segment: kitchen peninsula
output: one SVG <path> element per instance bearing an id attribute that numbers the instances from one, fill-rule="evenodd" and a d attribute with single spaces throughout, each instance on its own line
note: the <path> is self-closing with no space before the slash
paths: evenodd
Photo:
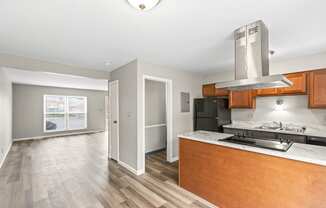
<path id="1" fill-rule="evenodd" d="M 228 134 L 203 131 L 198 131 L 177 135 L 180 139 L 179 146 L 179 182 L 180 186 L 204 198 L 217 206 L 230 208 L 241 207 L 281 207 L 285 208 L 304 207 L 326 207 L 326 201 L 325 197 L 326 189 L 326 147 L 295 143 L 291 147 L 287 152 L 276 151 L 243 145 L 224 142 L 219 140 L 234 136 L 232 134 Z"/>

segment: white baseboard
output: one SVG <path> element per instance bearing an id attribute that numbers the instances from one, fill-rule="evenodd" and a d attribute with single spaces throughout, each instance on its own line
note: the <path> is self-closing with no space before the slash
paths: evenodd
<path id="1" fill-rule="evenodd" d="M 121 161 L 118 161 L 118 164 L 125 168 L 132 173 L 138 176 L 144 174 L 145 172 L 145 170 L 137 170 L 128 165 L 128 164 Z"/>
<path id="2" fill-rule="evenodd" d="M 87 134 L 97 133 L 104 132 L 104 130 L 92 130 L 90 131 L 78 132 L 74 132 L 58 134 L 54 134 L 41 136 L 33 137 L 19 138 L 13 139 L 14 142 L 19 141 L 33 140 L 37 140 L 51 138 L 57 137 L 70 136 L 78 135 Z"/>
<path id="3" fill-rule="evenodd" d="M 12 146 L 12 141 L 9 146 L 2 159 L 2 161 L 0 161 L 0 169 L 2 167 L 8 154 L 9 153 Z"/>
<path id="4" fill-rule="evenodd" d="M 170 163 L 175 162 L 179 160 L 179 157 L 177 156 L 175 157 L 174 157 L 168 162 L 172 162 Z"/>

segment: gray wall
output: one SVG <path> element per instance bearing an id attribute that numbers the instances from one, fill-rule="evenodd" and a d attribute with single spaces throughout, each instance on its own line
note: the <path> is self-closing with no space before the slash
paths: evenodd
<path id="1" fill-rule="evenodd" d="M 105 91 L 85 90 L 64 88 L 49 87 L 17 84 L 13 84 L 13 138 L 15 139 L 19 138 L 34 137 L 61 133 L 63 132 L 44 133 L 43 128 L 43 95 L 47 94 L 60 95 L 68 95 L 85 96 L 87 97 L 88 119 L 87 129 L 78 131 L 68 131 L 71 132 L 76 132 L 94 130 L 105 130 L 105 97 L 108 93 Z"/>
<path id="2" fill-rule="evenodd" d="M 127 164 L 132 168 L 137 169 L 137 105 L 137 60 L 130 63 L 115 70 L 111 74 L 111 80 L 119 80 L 119 122 L 120 120 L 119 129 L 119 160 Z"/>
<path id="3" fill-rule="evenodd" d="M 12 124 L 12 85 L 8 78 L 3 69 L 0 68 L 0 165 L 4 159 L 5 154 L 9 151 L 10 146 L 12 142 L 12 132 L 11 134 Z"/>
<path id="4" fill-rule="evenodd" d="M 173 115 L 172 119 L 173 125 L 173 157 L 178 158 L 178 143 L 177 134 L 193 130 L 193 112 L 181 113 L 180 96 L 180 92 L 190 92 L 191 108 L 192 110 L 193 98 L 201 97 L 201 87 L 203 76 L 196 73 L 147 64 L 145 64 L 136 60 L 111 72 L 111 80 L 119 80 L 119 98 L 120 134 L 120 149 L 120 160 L 128 165 L 138 171 L 144 170 L 145 165 L 143 160 L 143 156 L 140 150 L 144 147 L 143 140 L 145 133 L 143 126 L 144 117 L 143 104 L 143 75 L 148 75 L 155 76 L 172 80 L 173 100 Z"/>
<path id="5" fill-rule="evenodd" d="M 146 153 L 166 148 L 166 126 L 160 126 L 150 127 L 153 125 L 162 124 L 166 124 L 166 110 L 165 87 L 165 83 L 150 80 L 146 80 L 145 83 L 145 123 L 146 127 L 145 132 L 145 151 Z"/>
<path id="6" fill-rule="evenodd" d="M 138 136 L 139 145 L 140 147 L 144 144 L 141 144 L 142 138 L 145 132 L 142 130 L 141 125 L 143 118 L 143 110 L 142 106 L 143 102 L 142 98 L 143 96 L 143 84 L 142 80 L 144 75 L 148 75 L 172 80 L 172 89 L 173 93 L 172 98 L 172 121 L 173 125 L 172 130 L 173 139 L 172 144 L 172 155 L 174 159 L 178 159 L 178 140 L 177 135 L 181 133 L 193 130 L 193 111 L 187 112 L 181 112 L 181 92 L 190 92 L 190 109 L 193 109 L 193 99 L 196 98 L 201 97 L 201 85 L 204 78 L 201 74 L 196 73 L 187 71 L 149 64 L 142 62 L 138 62 L 138 88 L 137 86 L 138 94 L 138 125 L 139 123 L 138 131 L 139 129 Z M 145 165 L 142 162 L 142 156 L 138 154 L 138 169 L 143 169 Z"/>

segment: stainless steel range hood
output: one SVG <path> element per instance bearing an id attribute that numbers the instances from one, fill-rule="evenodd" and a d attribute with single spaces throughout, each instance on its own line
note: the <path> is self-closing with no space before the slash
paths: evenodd
<path id="1" fill-rule="evenodd" d="M 252 89 L 267 88 L 284 87 L 291 86 L 292 82 L 288 80 L 285 76 L 281 75 L 269 75 L 269 58 L 268 35 L 268 29 L 262 21 L 256 21 L 256 22 L 246 25 L 238 29 L 234 32 L 235 44 L 235 80 L 231 81 L 221 82 L 216 83 L 216 88 L 226 88 L 230 90 L 241 90 Z"/>

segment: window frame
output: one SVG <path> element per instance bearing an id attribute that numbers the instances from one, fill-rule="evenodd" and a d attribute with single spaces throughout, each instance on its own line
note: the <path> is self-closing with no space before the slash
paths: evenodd
<path id="1" fill-rule="evenodd" d="M 58 132 L 72 131 L 79 130 L 83 130 L 88 128 L 88 110 L 87 103 L 88 105 L 88 100 L 86 96 L 76 96 L 58 95 L 48 94 L 44 94 L 43 97 L 43 130 L 45 133 Z M 47 112 L 47 97 L 52 97 L 50 96 L 63 97 L 64 97 L 64 112 Z M 46 127 L 47 115 L 59 115 L 57 114 L 64 115 L 64 129 L 54 130 L 47 130 Z M 84 101 L 84 112 L 78 112 L 70 113 L 69 110 L 69 98 L 82 98 Z M 82 128 L 70 128 L 69 121 L 69 115 L 72 114 L 84 114 L 85 117 L 84 122 L 84 127 Z"/>
<path id="2" fill-rule="evenodd" d="M 87 97 L 83 96 L 66 96 L 66 129 L 69 131 L 74 130 L 78 130 L 87 129 L 87 112 L 88 114 L 87 109 Z M 69 98 L 83 98 L 85 103 L 84 104 L 84 112 L 76 112 L 70 113 L 69 110 Z M 84 128 L 70 128 L 69 121 L 70 120 L 69 117 L 70 114 L 83 114 L 85 115 Z"/>

